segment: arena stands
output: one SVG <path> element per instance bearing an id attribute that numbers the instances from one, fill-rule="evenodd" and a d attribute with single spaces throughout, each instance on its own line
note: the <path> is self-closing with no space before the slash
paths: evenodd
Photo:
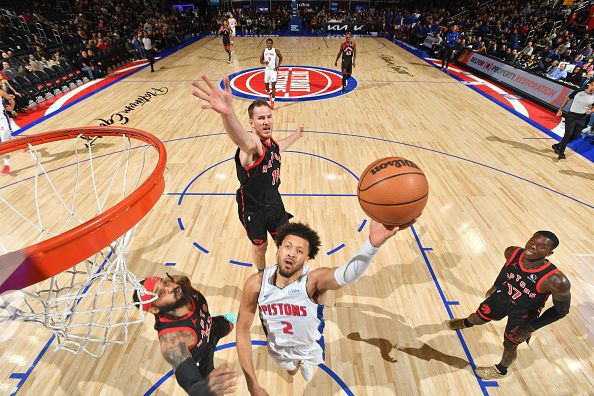
<path id="1" fill-rule="evenodd" d="M 80 0 L 74 1 L 45 0 L 34 2 L 22 2 L 20 6 L 14 2 L 0 2 L 0 44 L 2 85 L 17 99 L 17 111 L 39 104 L 90 80 L 104 75 L 113 69 L 129 61 L 143 57 L 142 49 L 133 43 L 145 31 L 149 32 L 158 50 L 163 50 L 179 43 L 190 36 L 204 30 L 204 16 L 196 12 L 180 13 L 165 2 L 152 2 L 150 6 L 131 0 L 121 0 L 116 2 L 100 0 Z"/>

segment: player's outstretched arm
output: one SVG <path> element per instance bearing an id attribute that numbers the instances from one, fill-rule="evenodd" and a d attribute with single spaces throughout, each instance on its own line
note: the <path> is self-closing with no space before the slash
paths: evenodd
<path id="1" fill-rule="evenodd" d="M 303 136 L 303 132 L 304 130 L 303 126 L 297 126 L 296 131 L 284 139 L 283 139 L 278 142 L 279 146 L 279 150 L 281 153 L 285 151 Z"/>
<path id="2" fill-rule="evenodd" d="M 258 383 L 253 364 L 252 355 L 252 349 L 250 331 L 257 307 L 257 302 L 262 280 L 262 273 L 258 273 L 249 277 L 246 281 L 241 299 L 236 328 L 236 343 L 239 361 L 245 376 L 248 388 L 251 395 L 269 395 Z"/>
<path id="3" fill-rule="evenodd" d="M 243 151 L 249 154 L 256 153 L 261 145 L 258 137 L 254 134 L 248 133 L 241 125 L 234 112 L 232 104 L 232 95 L 230 89 L 228 77 L 224 79 L 224 84 L 225 90 L 222 90 L 214 85 L 204 74 L 202 78 L 206 86 L 195 81 L 191 84 L 197 89 L 193 91 L 193 95 L 205 101 L 200 107 L 204 109 L 212 109 L 221 115 L 226 132 L 234 143 Z"/>
<path id="4" fill-rule="evenodd" d="M 188 331 L 176 331 L 161 335 L 159 339 L 161 351 L 166 360 L 171 364 L 175 371 L 175 376 L 178 383 L 189 395 L 206 395 L 211 396 L 216 394 L 210 390 L 208 380 L 202 377 L 189 351 L 189 347 L 196 342 L 194 335 Z M 229 389 L 233 388 L 234 384 L 232 382 L 227 385 Z"/>
<path id="5" fill-rule="evenodd" d="M 412 225 L 412 223 L 400 227 L 388 228 L 375 220 L 371 220 L 369 237 L 357 253 L 344 265 L 334 268 L 324 267 L 311 272 L 310 278 L 315 288 L 310 295 L 318 294 L 322 294 L 329 290 L 335 290 L 349 284 L 355 283 L 363 274 L 367 270 L 380 246 L 384 244 L 387 240 L 395 235 L 400 230 Z"/>

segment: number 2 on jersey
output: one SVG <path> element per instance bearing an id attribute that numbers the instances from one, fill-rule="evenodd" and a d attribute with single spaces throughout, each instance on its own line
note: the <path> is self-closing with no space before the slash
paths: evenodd
<path id="1" fill-rule="evenodd" d="M 292 335 L 293 334 L 294 334 L 292 330 L 292 325 L 290 322 L 286 321 L 282 321 L 280 322 L 286 326 L 283 329 L 283 333 Z"/>

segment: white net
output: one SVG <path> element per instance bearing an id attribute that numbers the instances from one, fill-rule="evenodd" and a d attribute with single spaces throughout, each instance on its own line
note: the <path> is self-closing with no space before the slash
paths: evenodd
<path id="1" fill-rule="evenodd" d="M 63 233 L 95 217 L 123 199 L 136 189 L 154 168 L 157 159 L 156 152 L 149 144 L 132 147 L 131 138 L 124 136 L 106 137 L 94 145 L 82 134 L 74 139 L 36 146 L 29 145 L 28 153 L 13 154 L 13 159 L 20 164 L 17 169 L 18 180 L 0 187 L 0 207 L 4 206 L 0 227 L 6 231 L 0 237 L 0 254 L 4 254 Z M 25 289 L 6 293 L 0 296 L 0 323 L 6 320 L 20 320 L 39 323 L 56 334 L 56 349 L 63 349 L 75 353 L 82 351 L 97 357 L 102 355 L 109 344 L 124 344 L 128 337 L 128 326 L 144 321 L 144 313 L 133 301 L 132 296 L 134 292 L 144 295 L 146 291 L 126 265 L 126 256 L 135 226 L 107 247 L 62 273 Z M 65 145 L 74 145 L 71 151 Z"/>

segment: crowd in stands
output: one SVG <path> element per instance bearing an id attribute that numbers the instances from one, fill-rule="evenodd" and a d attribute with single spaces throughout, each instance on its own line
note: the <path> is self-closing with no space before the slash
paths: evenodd
<path id="1" fill-rule="evenodd" d="M 199 32 L 215 33 L 231 12 L 220 9 L 198 9 L 181 13 L 166 1 L 120 0 L 73 0 L 69 2 L 52 0 L 36 0 L 12 9 L 3 9 L 0 13 L 0 84 L 16 97 L 18 109 L 32 105 L 89 80 L 103 76 L 112 69 L 127 61 L 146 57 L 148 48 L 164 50 Z M 440 7 L 432 7 L 433 1 L 419 9 L 408 9 L 387 4 L 374 7 L 362 7 L 350 12 L 342 10 L 332 11 L 325 6 L 305 6 L 297 10 L 303 32 L 326 33 L 327 23 L 363 24 L 367 32 L 376 31 L 405 40 L 417 46 L 423 45 L 428 35 L 432 37 L 432 50 L 439 52 L 446 29 L 457 24 L 461 36 L 456 46 L 457 51 L 468 48 L 538 74 L 576 86 L 582 87 L 594 77 L 594 42 L 572 10 L 581 5 L 578 1 L 573 9 L 562 5 L 560 0 L 489 0 L 479 3 L 467 0 L 447 0 L 435 3 Z M 276 2 L 271 10 L 254 7 L 244 7 L 231 10 L 238 23 L 237 32 L 241 34 L 269 34 L 287 31 L 291 20 L 290 2 L 281 3 Z"/>
<path id="2" fill-rule="evenodd" d="M 129 61 L 145 57 L 148 47 L 163 50 L 179 43 L 190 36 L 203 30 L 205 16 L 196 12 L 180 13 L 165 1 L 113 0 L 74 0 L 68 3 L 49 0 L 40 0 L 33 2 L 25 2 L 19 7 L 0 9 L 0 79 L 2 87 L 17 101 L 16 111 L 35 105 L 82 84 L 86 81 L 105 76 L 108 71 Z"/>
<path id="3" fill-rule="evenodd" d="M 589 1 L 575 2 L 573 7 L 564 6 L 562 1 L 515 0 L 489 1 L 479 4 L 461 0 L 452 2 L 449 9 L 427 9 L 422 12 L 408 12 L 402 9 L 386 13 L 386 20 L 390 20 L 387 30 L 399 37 L 416 45 L 421 45 L 428 35 L 433 36 L 432 45 L 434 51 L 439 51 L 447 27 L 458 25 L 460 37 L 457 47 L 458 51 L 467 48 L 492 57 L 519 68 L 578 87 L 583 87 L 594 75 L 594 56 L 592 46 L 594 39 L 588 34 L 578 13 L 572 12 L 577 8 L 581 7 L 588 12 L 590 8 Z"/>

